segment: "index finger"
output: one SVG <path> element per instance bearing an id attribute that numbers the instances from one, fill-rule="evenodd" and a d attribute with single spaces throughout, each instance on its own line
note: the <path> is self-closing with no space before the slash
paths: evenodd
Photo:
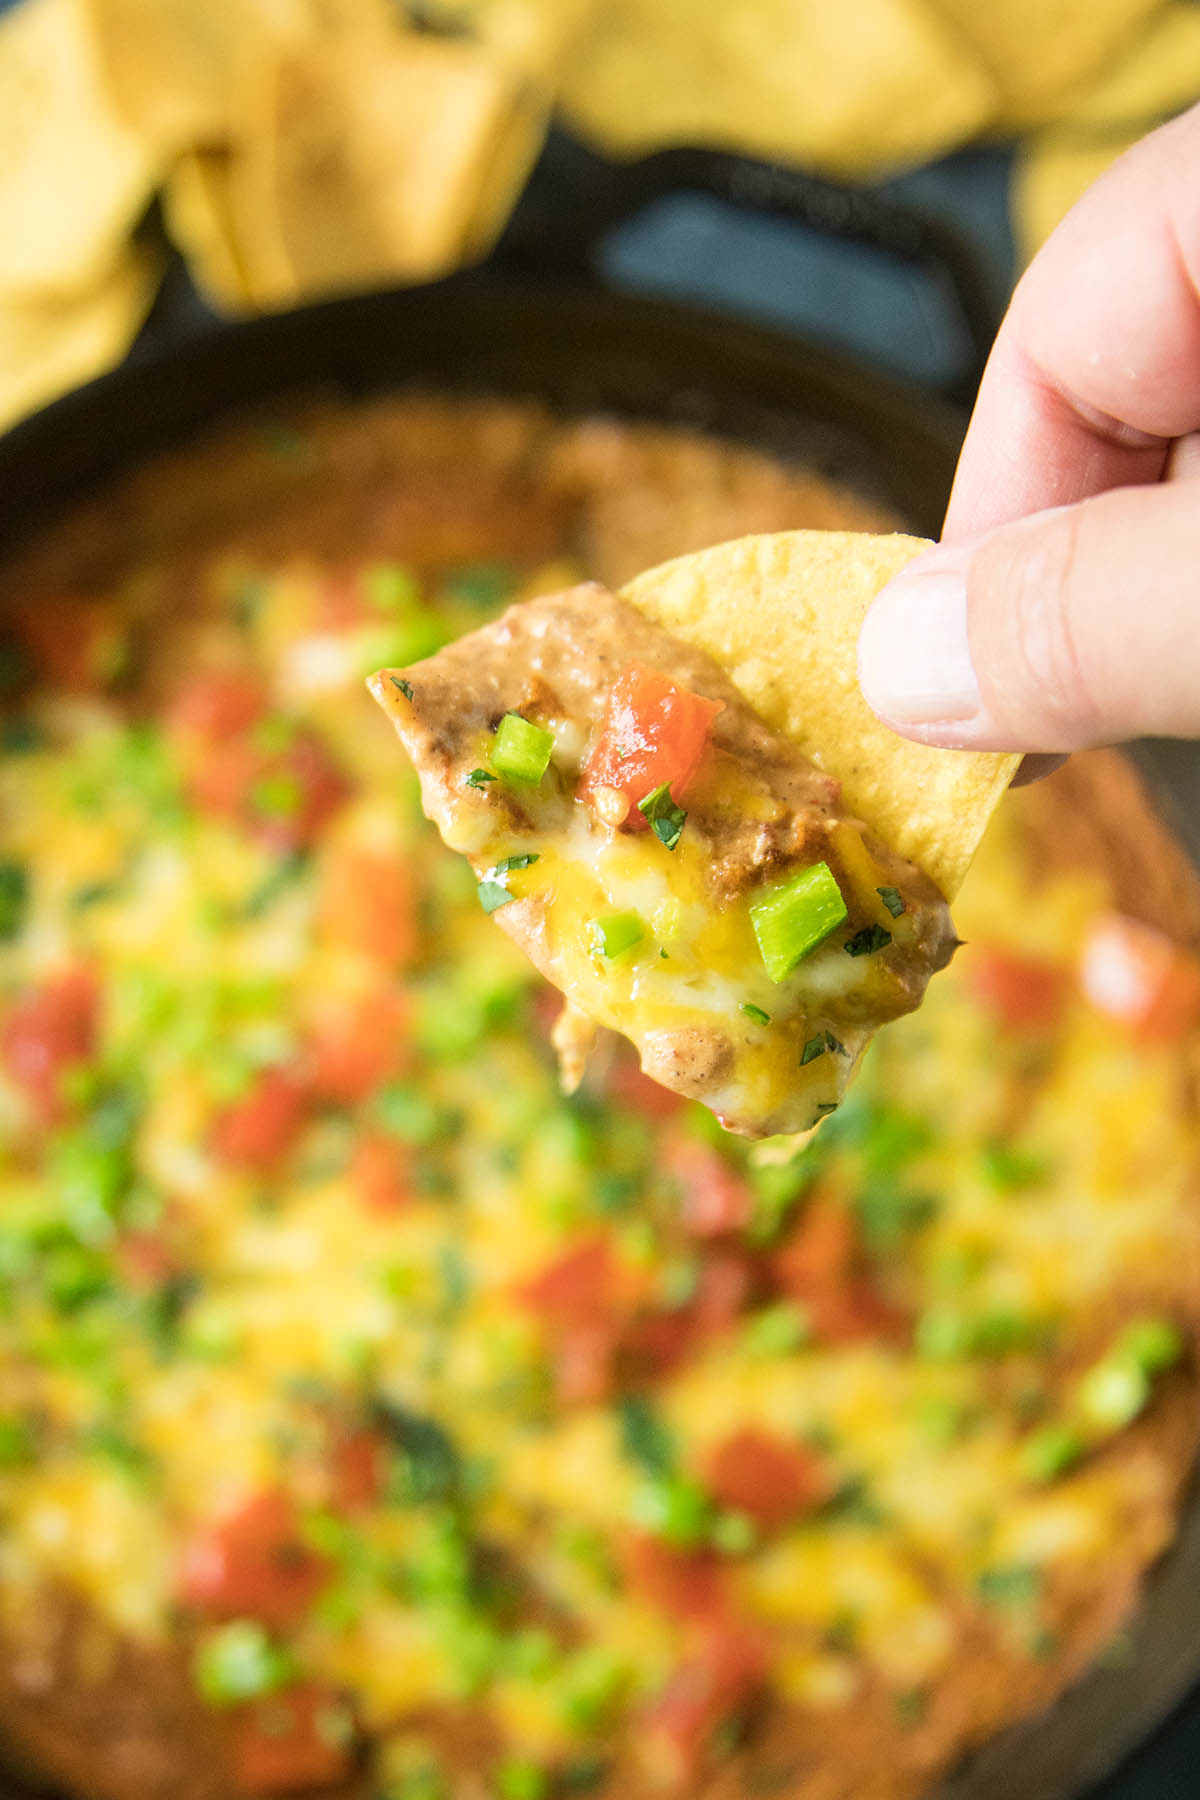
<path id="1" fill-rule="evenodd" d="M 945 524 L 945 536 L 961 538 L 1042 509 L 1074 502 L 1113 487 L 1157 481 L 1163 475 L 1171 441 L 1200 426 L 1200 111 L 1199 106 L 1140 142 L 1094 185 L 1053 234 L 1017 287 L 986 369 L 962 453 Z"/>

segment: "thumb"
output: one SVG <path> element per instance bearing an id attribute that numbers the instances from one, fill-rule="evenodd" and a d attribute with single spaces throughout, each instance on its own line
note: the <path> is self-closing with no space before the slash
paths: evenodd
<path id="1" fill-rule="evenodd" d="M 1107 492 L 1074 505 L 1039 513 L 980 536 L 938 546 L 915 561 L 880 593 L 864 621 L 859 643 L 859 675 L 865 698 L 882 719 L 903 735 L 943 746 L 1024 751 L 1067 751 L 1144 734 L 1200 737 L 1200 485 L 1187 480 Z"/>

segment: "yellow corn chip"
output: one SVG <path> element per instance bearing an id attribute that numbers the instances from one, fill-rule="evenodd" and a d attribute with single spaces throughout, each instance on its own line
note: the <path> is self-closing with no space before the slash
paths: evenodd
<path id="1" fill-rule="evenodd" d="M 69 389 L 105 371 L 123 356 L 149 309 L 161 275 L 160 259 L 148 253 L 130 252 L 93 292 L 53 303 L 10 303 L 0 299 L 0 430 Z"/>
<path id="2" fill-rule="evenodd" d="M 936 0 L 936 8 L 964 35 L 994 79 L 1001 99 L 996 124 L 1008 130 L 1048 121 L 1108 64 L 1129 53 L 1148 20 L 1160 9 L 1163 0 Z"/>
<path id="3" fill-rule="evenodd" d="M 0 20 L 0 295 L 5 303 L 88 295 L 107 275 L 119 248 L 146 205 L 159 176 L 159 159 L 124 123 L 110 102 L 80 0 L 25 0 Z"/>
<path id="4" fill-rule="evenodd" d="M 857 637 L 862 620 L 875 593 L 928 544 L 910 536 L 836 532 L 796 531 L 741 539 L 675 560 L 635 578 L 623 596 L 676 636 L 714 656 L 766 723 L 785 733 L 818 766 L 841 781 L 847 806 L 893 846 L 929 873 L 950 899 L 958 890 L 992 812 L 1020 762 L 1017 756 L 957 752 L 922 746 L 896 736 L 871 713 L 857 683 Z"/>
<path id="5" fill-rule="evenodd" d="M 196 283 L 218 310 L 235 313 L 285 306 L 301 297 L 284 255 L 269 198 L 264 204 L 252 184 L 255 171 L 235 149 L 196 151 L 178 159 L 163 194 L 164 217 L 170 236 L 187 257 Z"/>
<path id="6" fill-rule="evenodd" d="M 269 73 L 260 133 L 245 139 L 247 179 L 276 219 L 283 252 L 299 293 L 313 295 L 441 275 L 495 233 L 537 152 L 544 127 L 544 110 L 493 56 L 470 42 L 413 34 L 385 44 L 347 43 L 330 55 L 283 54 Z"/>
<path id="7" fill-rule="evenodd" d="M 859 0 L 852 6 L 769 0 L 613 0 L 581 40 L 564 73 L 560 103 L 570 123 L 608 152 L 629 156 L 671 143 L 706 143 L 854 175 L 931 157 L 975 134 L 991 114 L 995 93 L 978 60 L 919 0 Z"/>

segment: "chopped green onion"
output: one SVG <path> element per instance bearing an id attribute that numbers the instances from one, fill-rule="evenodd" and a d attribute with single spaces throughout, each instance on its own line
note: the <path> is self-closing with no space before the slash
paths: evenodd
<path id="1" fill-rule="evenodd" d="M 847 907 L 828 864 L 820 862 L 763 892 L 750 906 L 751 921 L 762 959 L 772 980 L 781 984 L 800 960 L 826 938 L 847 917 Z"/>
<path id="2" fill-rule="evenodd" d="M 10 941 L 20 933 L 24 923 L 28 897 L 28 876 L 24 865 L 6 860 L 0 862 L 0 941 Z"/>
<path id="3" fill-rule="evenodd" d="M 753 1021 L 761 1025 L 768 1025 L 771 1021 L 771 1015 L 753 1003 L 743 1003 L 740 1009 L 742 1013 Z"/>
<path id="4" fill-rule="evenodd" d="M 754 1549 L 758 1540 L 758 1534 L 753 1521 L 746 1513 L 735 1510 L 719 1512 L 713 1522 L 710 1538 L 713 1547 L 725 1555 L 742 1556 Z"/>
<path id="5" fill-rule="evenodd" d="M 1132 1422 L 1144 1409 L 1150 1398 L 1151 1386 L 1149 1375 L 1134 1362 L 1113 1357 L 1100 1361 L 1082 1378 L 1076 1391 L 1077 1406 L 1087 1424 L 1102 1432 L 1119 1431 Z"/>
<path id="6" fill-rule="evenodd" d="M 894 918 L 900 917 L 906 910 L 905 903 L 897 888 L 889 886 L 883 886 L 876 889 L 877 893 L 890 915 Z"/>
<path id="7" fill-rule="evenodd" d="M 741 1344 L 746 1352 L 755 1356 L 771 1356 L 790 1353 L 806 1342 L 812 1333 L 808 1315 L 801 1306 L 793 1302 L 779 1302 L 763 1309 L 749 1319 L 741 1331 Z"/>
<path id="8" fill-rule="evenodd" d="M 846 943 L 844 947 L 848 955 L 855 957 L 877 953 L 893 941 L 891 933 L 877 924 L 873 923 L 854 934 Z"/>
<path id="9" fill-rule="evenodd" d="M 392 675 L 389 678 L 392 684 L 407 700 L 412 701 L 414 694 L 413 685 L 403 678 Z"/>
<path id="10" fill-rule="evenodd" d="M 1177 1364 L 1183 1353 L 1183 1339 L 1176 1327 L 1165 1319 L 1144 1318 L 1133 1322 L 1123 1331 L 1114 1346 L 1112 1354 L 1123 1360 L 1127 1359 L 1149 1376 L 1159 1373 Z"/>
<path id="11" fill-rule="evenodd" d="M 817 1034 L 806 1041 L 803 1048 L 800 1059 L 800 1066 L 805 1066 L 825 1054 L 827 1047 L 825 1043 L 823 1034 Z"/>
<path id="12" fill-rule="evenodd" d="M 1039 1430 L 1027 1439 L 1021 1451 L 1021 1470 L 1027 1480 L 1040 1484 L 1052 1481 L 1075 1465 L 1084 1454 L 1085 1444 L 1077 1431 L 1065 1424 L 1051 1424 Z"/>
<path id="13" fill-rule="evenodd" d="M 664 783 L 645 796 L 638 804 L 638 809 L 650 823 L 654 834 L 667 849 L 673 851 L 678 844 L 687 816 L 687 812 L 673 800 L 669 783 Z"/>
<path id="14" fill-rule="evenodd" d="M 635 913 L 623 913 L 592 920 L 589 925 L 589 934 L 593 949 L 612 961 L 632 948 L 645 937 L 645 929 L 642 921 Z"/>
<path id="15" fill-rule="evenodd" d="M 552 755 L 555 741 L 552 733 L 530 722 L 518 713 L 507 713 L 501 720 L 495 735 L 492 758 L 495 769 L 510 780 L 536 786 L 544 776 Z"/>
<path id="16" fill-rule="evenodd" d="M 496 1774 L 496 1791 L 501 1800 L 545 1800 L 550 1791 L 550 1781 L 547 1772 L 537 1764 L 523 1760 L 512 1760 L 501 1765 Z"/>
<path id="17" fill-rule="evenodd" d="M 273 1642 L 261 1624 L 248 1620 L 237 1620 L 224 1627 L 200 1643 L 196 1652 L 194 1668 L 197 1687 L 202 1697 L 214 1706 L 233 1705 L 272 1693 L 288 1685 L 294 1678 L 294 1665 L 287 1651 Z"/>
<path id="18" fill-rule="evenodd" d="M 466 779 L 466 786 L 479 790 L 486 784 L 495 782 L 498 777 L 482 768 L 475 768 Z"/>
<path id="19" fill-rule="evenodd" d="M 712 1525 L 712 1508 L 708 1495 L 698 1483 L 685 1477 L 666 1477 L 646 1481 L 635 1490 L 631 1507 L 633 1522 L 674 1547 L 682 1549 L 695 1548 L 705 1540 Z"/>

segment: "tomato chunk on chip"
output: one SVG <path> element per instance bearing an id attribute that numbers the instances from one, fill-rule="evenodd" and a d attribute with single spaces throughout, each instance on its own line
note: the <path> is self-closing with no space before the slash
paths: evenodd
<path id="1" fill-rule="evenodd" d="M 616 790 L 632 803 L 625 822 L 631 829 L 646 829 L 647 821 L 637 809 L 641 801 L 665 784 L 676 801 L 681 801 L 698 768 L 713 720 L 723 709 L 723 703 L 693 693 L 659 671 L 635 664 L 624 670 L 610 690 L 600 733 L 585 769 L 579 791 L 580 799 L 592 799 L 600 788 Z"/>

